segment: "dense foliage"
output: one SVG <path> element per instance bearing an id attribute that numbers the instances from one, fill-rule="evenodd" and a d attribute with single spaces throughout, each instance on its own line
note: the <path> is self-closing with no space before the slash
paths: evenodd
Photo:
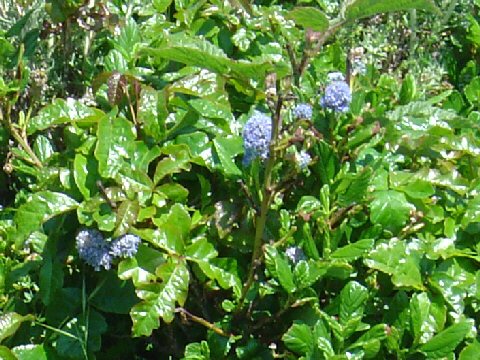
<path id="1" fill-rule="evenodd" d="M 0 5 L 0 205 L 0 359 L 277 359 L 477 359 L 480 300 L 480 30 L 479 0 L 383 0 L 313 1 L 127 0 L 89 1 L 79 0 L 1 0 Z"/>

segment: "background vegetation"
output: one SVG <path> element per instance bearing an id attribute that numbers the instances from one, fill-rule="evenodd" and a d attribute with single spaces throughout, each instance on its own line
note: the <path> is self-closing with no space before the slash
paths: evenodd
<path id="1" fill-rule="evenodd" d="M 0 8 L 0 284 L 0 359 L 21 359 L 477 359 L 480 294 L 480 181 L 480 57 L 479 0 L 420 0 L 278 1 L 156 0 L 152 1 L 0 0 Z M 247 120 L 262 114 L 271 120 L 272 140 L 265 158 L 244 162 L 244 130 Z M 324 106 L 331 73 L 343 73 L 353 96 L 345 113 Z M 78 240 L 93 233 L 106 249 L 104 266 L 94 266 Z M 124 258 L 108 252 L 121 239 L 130 239 L 131 251 Z M 310 104 L 314 114 L 298 117 L 297 104 Z"/>

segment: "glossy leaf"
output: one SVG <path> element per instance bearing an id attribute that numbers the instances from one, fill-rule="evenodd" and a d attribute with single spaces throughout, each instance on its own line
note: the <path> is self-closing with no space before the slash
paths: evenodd
<path id="1" fill-rule="evenodd" d="M 17 313 L 13 312 L 6 312 L 0 316 L 0 343 L 8 337 L 13 335 L 18 329 L 23 322 L 28 321 L 33 321 L 33 316 L 31 315 L 23 316 Z"/>
<path id="2" fill-rule="evenodd" d="M 408 202 L 402 193 L 392 190 L 388 190 L 386 191 L 378 191 L 374 193 L 374 197 L 372 202 L 370 205 L 370 218 L 373 223 L 382 225 L 385 228 L 392 231 L 398 231 L 406 222 L 409 216 L 410 211 L 412 207 Z"/>
<path id="3" fill-rule="evenodd" d="M 178 254 L 182 254 L 184 250 L 186 241 L 189 234 L 191 223 L 190 216 L 183 206 L 176 204 L 170 208 L 169 214 L 162 215 L 161 218 L 156 221 L 158 228 L 152 235 L 151 241 L 157 246 L 169 252 Z"/>
<path id="4" fill-rule="evenodd" d="M 103 115 L 103 112 L 97 109 L 91 108 L 78 101 L 71 98 L 65 99 L 57 99 L 52 104 L 45 107 L 35 116 L 28 121 L 28 134 L 32 134 L 40 130 L 44 130 L 52 126 L 80 120 L 88 118 L 97 119 Z"/>
<path id="5" fill-rule="evenodd" d="M 159 318 L 162 318 L 165 322 L 169 323 L 173 320 L 175 312 L 175 304 L 178 302 L 180 306 L 183 306 L 187 296 L 189 281 L 189 272 L 184 263 L 181 262 L 177 263 L 166 263 L 157 268 L 157 274 L 163 281 L 160 283 L 149 284 L 136 289 L 137 296 L 144 301 L 134 306 L 131 311 L 131 315 L 133 322 L 133 332 L 134 336 L 149 336 L 153 330 L 160 326 Z"/>
<path id="6" fill-rule="evenodd" d="M 300 355 L 304 355 L 312 351 L 315 344 L 311 328 L 308 325 L 300 323 L 294 323 L 284 335 L 283 334 L 282 340 L 289 349 Z"/>
<path id="7" fill-rule="evenodd" d="M 27 345 L 23 345 L 17 346 L 12 349 L 13 354 L 15 354 L 17 360 L 48 360 L 48 353 L 45 349 L 43 345 L 33 344 L 29 344 Z M 0 358 L 2 357 L 0 351 Z M 8 360 L 8 358 L 4 359 Z"/>
<path id="8" fill-rule="evenodd" d="M 429 0 L 405 0 L 394 2 L 387 0 L 355 0 L 346 7 L 345 16 L 347 20 L 353 20 L 374 15 L 379 13 L 395 11 L 399 11 L 413 9 L 418 9 L 433 12 L 439 14 L 439 10 L 433 1 Z"/>
<path id="9" fill-rule="evenodd" d="M 466 322 L 460 322 L 452 325 L 446 329 L 436 335 L 428 342 L 420 347 L 420 351 L 428 357 L 432 359 L 437 359 L 442 358 L 452 353 L 460 342 L 461 342 L 470 330 L 472 326 Z"/>
<path id="10" fill-rule="evenodd" d="M 20 206 L 14 217 L 17 228 L 15 239 L 17 245 L 21 245 L 26 238 L 34 231 L 39 229 L 45 222 L 54 217 L 69 211 L 73 210 L 78 206 L 77 202 L 65 194 L 47 191 L 39 192 L 32 195 L 27 203 Z"/>
<path id="11" fill-rule="evenodd" d="M 130 157 L 133 150 L 135 135 L 132 123 L 123 118 L 117 118 L 110 115 L 102 117 L 99 121 L 97 132 L 97 143 L 94 154 L 98 162 L 100 175 L 107 178 L 115 178 L 122 167 L 126 165 L 126 160 Z"/>
<path id="12" fill-rule="evenodd" d="M 316 31 L 324 31 L 328 28 L 329 24 L 328 19 L 325 14 L 316 8 L 312 7 L 297 7 L 292 10 L 288 13 L 288 17 L 294 20 L 296 24 L 304 28 L 309 28 Z"/>

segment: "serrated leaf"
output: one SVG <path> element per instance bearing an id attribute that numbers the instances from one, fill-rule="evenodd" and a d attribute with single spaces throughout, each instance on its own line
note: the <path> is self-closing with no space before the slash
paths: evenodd
<path id="1" fill-rule="evenodd" d="M 203 260 L 203 261 L 212 259 L 217 257 L 218 253 L 213 245 L 214 244 L 209 243 L 206 238 L 202 238 L 195 241 L 191 244 L 185 249 L 185 255 L 187 259 L 195 261 L 198 260 Z"/>
<path id="2" fill-rule="evenodd" d="M 126 159 L 129 159 L 134 149 L 135 131 L 132 123 L 122 117 L 116 118 L 110 114 L 101 118 L 98 123 L 97 134 L 97 144 L 94 152 L 95 156 L 98 161 L 98 168 L 101 176 L 107 178 L 115 178 L 118 173 L 126 164 Z"/>
<path id="3" fill-rule="evenodd" d="M 476 77 L 465 87 L 464 91 L 465 95 L 470 103 L 475 106 L 479 107 L 480 105 L 480 77 Z"/>
<path id="4" fill-rule="evenodd" d="M 358 317 L 362 317 L 366 301 L 368 298 L 368 290 L 364 287 L 355 281 L 351 281 L 343 288 L 340 294 L 340 304 L 339 319 L 341 324 L 345 324 L 352 319 Z"/>
<path id="5" fill-rule="evenodd" d="M 301 323 L 294 323 L 282 337 L 282 341 L 285 343 L 286 347 L 296 353 L 301 355 L 305 355 L 313 350 L 315 343 L 313 336 L 312 329 L 308 325 Z"/>
<path id="6" fill-rule="evenodd" d="M 438 359 L 447 356 L 453 352 L 458 345 L 465 337 L 471 329 L 471 325 L 467 322 L 464 321 L 454 324 L 433 337 L 430 341 L 421 346 L 419 350 L 424 354 L 430 359 Z"/>
<path id="7" fill-rule="evenodd" d="M 118 208 L 116 214 L 116 218 L 115 231 L 113 236 L 116 237 L 126 234 L 131 226 L 136 223 L 140 207 L 138 201 L 134 200 L 135 201 L 127 200 L 122 202 Z"/>
<path id="8" fill-rule="evenodd" d="M 404 194 L 393 190 L 388 190 L 384 191 L 376 191 L 373 195 L 373 200 L 370 205 L 370 218 L 372 223 L 381 225 L 392 232 L 399 231 L 405 224 L 408 219 L 412 207 L 408 202 Z"/>
<path id="9" fill-rule="evenodd" d="M 208 261 L 197 261 L 197 263 L 204 274 L 211 279 L 213 279 L 224 289 L 232 289 L 236 297 L 240 297 L 242 287 L 240 278 L 236 272 L 236 261 L 233 266 L 229 266 L 230 269 L 227 269 L 228 259 L 222 259 L 218 258 Z"/>
<path id="10" fill-rule="evenodd" d="M 171 208 L 168 214 L 162 215 L 160 219 L 154 221 L 158 228 L 158 229 L 154 231 L 150 239 L 154 244 L 163 249 L 176 254 L 183 254 L 185 243 L 189 234 L 191 223 L 190 216 L 183 206 L 179 204 L 175 204 Z"/>
<path id="11" fill-rule="evenodd" d="M 161 252 L 141 244 L 135 257 L 122 260 L 118 265 L 118 277 L 123 280 L 132 279 L 134 285 L 138 287 L 143 284 L 148 284 L 156 280 L 155 272 L 157 267 L 165 262 Z"/>
<path id="12" fill-rule="evenodd" d="M 277 279 L 285 290 L 290 293 L 296 290 L 293 274 L 289 264 L 287 260 L 278 253 L 277 249 L 269 245 L 265 247 L 265 260 L 267 268 L 273 277 Z"/>
<path id="13" fill-rule="evenodd" d="M 414 344 L 417 344 L 421 342 L 425 342 L 431 338 L 435 332 L 435 329 L 431 320 L 429 317 L 430 315 L 430 309 L 431 303 L 427 293 L 423 292 L 419 293 L 413 294 L 410 304 L 409 308 L 410 312 L 410 321 L 412 329 L 414 340 Z"/>
<path id="14" fill-rule="evenodd" d="M 229 59 L 223 51 L 211 43 L 203 39 L 189 37 L 182 33 L 169 35 L 164 44 L 156 49 L 149 48 L 144 50 L 147 54 L 192 66 L 196 66 L 210 70 L 221 75 L 229 75 L 244 80 L 254 79 L 263 80 L 267 72 L 273 70 L 273 65 L 266 63 L 256 63 Z"/>
<path id="15" fill-rule="evenodd" d="M 220 170 L 228 177 L 233 176 L 231 177 L 239 176 L 243 173 L 236 165 L 233 160 L 234 157 L 239 154 L 242 150 L 241 146 L 242 142 L 240 137 L 234 137 L 232 138 L 217 138 L 213 140 L 214 148 L 217 155 L 220 160 L 221 165 Z"/>
<path id="16" fill-rule="evenodd" d="M 459 356 L 459 360 L 475 360 L 477 359 L 480 352 L 480 343 L 476 340 L 474 340 L 474 341 L 465 347 L 461 352 Z"/>
<path id="17" fill-rule="evenodd" d="M 402 0 L 393 2 L 389 0 L 355 0 L 347 6 L 345 13 L 345 18 L 348 20 L 354 20 L 374 15 L 380 13 L 413 9 L 419 9 L 435 13 L 441 15 L 440 11 L 432 0 Z"/>
<path id="18" fill-rule="evenodd" d="M 316 8 L 312 7 L 297 7 L 292 10 L 288 13 L 287 17 L 293 19 L 296 24 L 304 28 L 309 28 L 313 30 L 321 32 L 327 30 L 329 25 L 329 21 L 325 14 L 321 11 Z"/>
<path id="19" fill-rule="evenodd" d="M 190 170 L 191 166 L 190 163 L 191 159 L 188 150 L 182 147 L 178 146 L 176 150 L 170 153 L 169 156 L 159 161 L 156 168 L 154 176 L 154 183 L 157 184 L 166 176 L 186 170 Z"/>
<path id="20" fill-rule="evenodd" d="M 6 338 L 13 335 L 24 321 L 31 321 L 35 318 L 31 315 L 24 316 L 14 312 L 8 312 L 0 315 L 0 343 Z"/>
<path id="21" fill-rule="evenodd" d="M 374 239 L 364 239 L 337 249 L 331 255 L 332 258 L 343 259 L 349 261 L 354 260 L 360 257 L 367 252 L 373 248 L 374 244 Z"/>
<path id="22" fill-rule="evenodd" d="M 97 193 L 98 193 L 98 189 L 96 183 L 99 178 L 98 169 L 98 163 L 94 157 L 89 156 L 87 157 L 82 154 L 76 154 L 74 160 L 74 171 L 73 173 L 75 182 L 78 188 L 85 199 L 88 199 Z"/>
<path id="23" fill-rule="evenodd" d="M 413 287 L 420 290 L 424 289 L 420 272 L 420 252 L 415 248 L 416 244 L 409 244 L 408 246 L 403 242 L 399 240 L 392 240 L 387 244 L 380 244 L 373 250 L 369 254 L 365 261 L 366 265 L 370 267 L 392 275 L 392 281 L 396 286 L 403 287 Z"/>
<path id="24" fill-rule="evenodd" d="M 126 194 L 128 198 L 133 199 L 137 198 L 140 205 L 144 205 L 151 199 L 154 186 L 154 184 L 148 175 L 144 172 L 140 170 L 136 170 L 124 167 L 117 173 L 116 178 L 117 183 L 121 185 Z"/>
<path id="25" fill-rule="evenodd" d="M 17 230 L 15 234 L 15 242 L 17 246 L 21 246 L 26 238 L 34 231 L 39 229 L 42 225 L 44 223 L 50 219 L 63 213 L 73 210 L 78 206 L 77 202 L 68 196 L 62 193 L 47 191 L 42 191 L 33 194 L 28 200 L 27 202 L 19 207 L 15 215 L 14 220 L 17 225 Z"/>
<path id="26" fill-rule="evenodd" d="M 52 126 L 80 120 L 88 118 L 97 118 L 102 116 L 105 114 L 100 110 L 89 107 L 78 101 L 68 97 L 66 100 L 62 99 L 55 99 L 52 104 L 48 105 L 40 110 L 36 116 L 32 117 L 28 123 L 28 134 L 32 134 L 38 131 L 47 129 Z"/>
<path id="27" fill-rule="evenodd" d="M 169 323 L 174 319 L 175 309 L 175 304 L 178 302 L 182 307 L 187 296 L 189 281 L 189 271 L 183 262 L 175 263 L 167 263 L 162 265 L 157 268 L 157 275 L 161 277 L 163 281 L 162 283 L 147 284 L 141 287 L 136 290 L 137 296 L 144 301 L 134 306 L 130 312 L 133 323 L 133 336 L 147 336 L 151 335 L 152 331 L 160 326 L 159 318 L 162 318 L 165 322 Z"/>
<path id="28" fill-rule="evenodd" d="M 16 356 L 16 360 L 48 360 L 48 356 L 46 351 L 43 345 L 33 344 L 29 344 L 27 345 L 23 345 L 17 346 L 12 349 L 13 354 Z M 0 351 L 0 358 L 4 360 L 8 360 L 8 358 L 4 359 Z"/>

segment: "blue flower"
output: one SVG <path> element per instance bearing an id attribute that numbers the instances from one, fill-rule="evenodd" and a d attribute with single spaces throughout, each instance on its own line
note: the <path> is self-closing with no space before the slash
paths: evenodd
<path id="1" fill-rule="evenodd" d="M 101 267 L 107 270 L 111 268 L 112 257 L 109 252 L 110 248 L 109 244 L 104 239 L 102 235 L 99 231 L 92 229 L 84 229 L 79 231 L 76 237 L 76 247 L 80 257 L 89 265 L 95 268 L 96 271 L 100 271 Z"/>
<path id="2" fill-rule="evenodd" d="M 141 243 L 141 239 L 138 236 L 130 234 L 125 234 L 112 241 L 111 246 L 110 253 L 115 257 L 127 257 L 131 258 L 137 253 L 139 244 Z"/>
<path id="3" fill-rule="evenodd" d="M 330 83 L 334 81 L 345 81 L 345 79 L 344 75 L 340 72 L 332 72 L 327 75 L 327 82 Z"/>
<path id="4" fill-rule="evenodd" d="M 293 114 L 295 119 L 305 119 L 310 120 L 312 117 L 312 107 L 310 104 L 302 103 L 303 104 L 298 104 L 293 110 Z"/>
<path id="5" fill-rule="evenodd" d="M 324 96 L 321 99 L 320 103 L 322 107 L 330 109 L 339 112 L 344 112 L 348 111 L 352 98 L 352 97 L 349 85 L 343 80 L 334 80 L 327 85 Z"/>
<path id="6" fill-rule="evenodd" d="M 260 112 L 255 112 L 246 123 L 243 131 L 244 153 L 243 164 L 246 166 L 250 164 L 252 160 L 258 157 L 262 160 L 266 160 L 269 155 L 269 151 L 272 134 L 272 125 L 270 117 Z"/>
<path id="7" fill-rule="evenodd" d="M 293 264 L 296 264 L 302 260 L 306 260 L 307 259 L 302 249 L 298 247 L 290 247 L 286 249 L 285 254 Z"/>
<path id="8" fill-rule="evenodd" d="M 301 152 L 297 154 L 296 159 L 297 163 L 301 170 L 302 169 L 306 169 L 311 161 L 312 160 L 311 157 L 306 151 L 302 150 Z"/>

